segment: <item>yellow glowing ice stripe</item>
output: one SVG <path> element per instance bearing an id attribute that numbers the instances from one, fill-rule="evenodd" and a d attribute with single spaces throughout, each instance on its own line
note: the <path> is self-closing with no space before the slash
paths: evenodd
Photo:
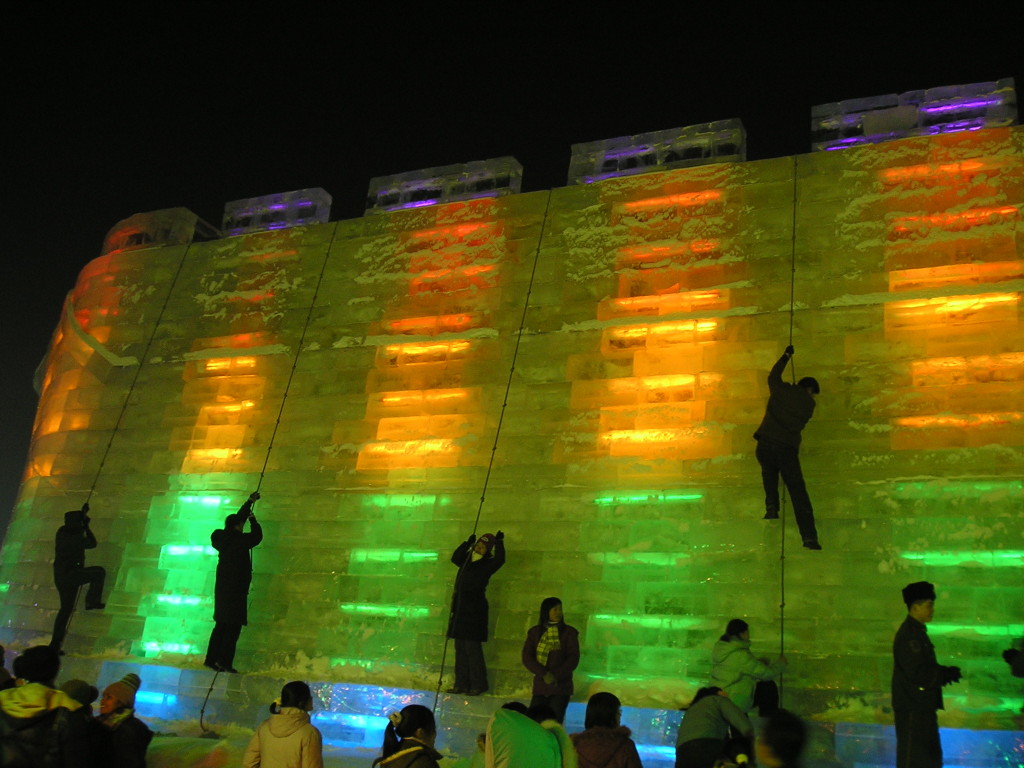
<path id="1" fill-rule="evenodd" d="M 993 551 L 956 551 L 906 552 L 899 555 L 904 559 L 918 561 L 925 565 L 936 566 L 953 566 L 975 564 L 987 567 L 1019 567 L 1024 565 L 1024 551 L 1016 550 L 995 550 Z"/>
<path id="2" fill-rule="evenodd" d="M 371 616 L 421 618 L 429 615 L 429 608 L 412 606 L 344 603 L 338 607 L 344 613 Z"/>

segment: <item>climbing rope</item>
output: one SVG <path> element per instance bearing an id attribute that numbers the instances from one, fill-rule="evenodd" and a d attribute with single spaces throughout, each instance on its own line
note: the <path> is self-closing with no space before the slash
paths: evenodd
<path id="1" fill-rule="evenodd" d="M 268 443 L 264 461 L 256 488 L 257 493 L 260 489 L 263 481 L 273 445 L 280 425 L 283 412 L 301 353 L 303 345 L 317 300 L 326 268 L 337 233 L 336 226 L 326 248 L 324 258 L 318 278 L 314 294 L 305 319 L 279 408 L 272 433 Z"/>
<path id="2" fill-rule="evenodd" d="M 148 357 L 151 346 L 174 291 L 178 279 L 191 247 L 191 242 L 184 250 L 158 315 L 137 366 L 114 427 L 103 453 L 97 470 L 87 495 L 86 504 L 90 501 L 107 460 L 113 441 L 120 428 L 143 366 Z"/>
<path id="3" fill-rule="evenodd" d="M 541 249 L 548 221 L 548 213 L 551 198 L 549 193 L 542 219 L 542 226 L 538 238 L 529 280 L 524 300 L 521 317 L 517 332 L 498 421 L 481 491 L 473 526 L 472 534 L 475 538 L 486 497 L 510 392 L 517 359 L 524 330 Z M 453 585 L 452 607 L 449 617 L 449 624 L 453 621 L 458 612 L 460 596 L 458 589 L 465 567 L 472 555 L 471 547 Z M 432 709 L 436 710 L 444 675 L 448 649 L 450 639 L 446 627 L 439 674 Z"/>
<path id="4" fill-rule="evenodd" d="M 791 222 L 791 261 L 788 346 L 792 346 L 793 342 L 795 307 L 796 248 L 798 158 L 794 156 L 793 165 L 792 217 Z M 782 523 L 780 541 L 780 600 L 779 604 L 780 618 L 780 656 L 785 652 L 785 569 L 786 549 L 787 493 L 785 483 L 782 482 L 780 513 Z M 779 675 L 779 701 L 781 707 L 782 701 L 784 674 Z M 796 384 L 795 364 L 791 355 L 789 362 L 793 383 Z"/>

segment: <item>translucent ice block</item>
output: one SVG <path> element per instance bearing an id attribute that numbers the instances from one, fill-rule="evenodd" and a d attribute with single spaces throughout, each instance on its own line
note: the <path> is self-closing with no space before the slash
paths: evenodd
<path id="1" fill-rule="evenodd" d="M 326 223 L 329 219 L 332 200 L 331 195 L 321 188 L 311 188 L 274 194 L 229 202 L 224 207 L 223 228 L 225 235 L 234 235 L 306 225 Z"/>
<path id="2" fill-rule="evenodd" d="M 424 207 L 440 203 L 517 194 L 521 189 L 522 165 L 514 157 L 501 157 L 492 159 L 424 169 L 371 179 L 367 195 L 366 213 L 376 213 L 408 208 Z"/>

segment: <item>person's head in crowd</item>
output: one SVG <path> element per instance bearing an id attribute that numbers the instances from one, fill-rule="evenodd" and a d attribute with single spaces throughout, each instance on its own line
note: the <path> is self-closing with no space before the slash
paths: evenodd
<path id="1" fill-rule="evenodd" d="M 517 712 L 528 717 L 528 709 L 526 705 L 518 701 L 511 701 L 502 705 L 500 709 L 505 709 Z"/>
<path id="2" fill-rule="evenodd" d="M 701 700 L 709 696 L 718 695 L 724 695 L 723 689 L 717 686 L 707 686 L 698 689 L 693 699 L 687 708 L 690 708 Z"/>
<path id="3" fill-rule="evenodd" d="M 91 705 L 96 701 L 99 696 L 99 692 L 97 688 L 85 681 L 78 679 L 72 679 L 67 681 L 60 686 L 60 690 L 67 694 L 72 698 L 91 710 Z"/>
<path id="4" fill-rule="evenodd" d="M 747 622 L 742 619 L 734 618 L 728 622 L 725 632 L 720 639 L 727 642 L 734 639 L 745 640 L 749 640 L 749 626 Z"/>
<path id="5" fill-rule="evenodd" d="M 557 714 L 551 706 L 545 703 L 532 704 L 527 711 L 526 715 L 536 722 L 541 723 L 548 720 L 558 720 Z"/>
<path id="6" fill-rule="evenodd" d="M 283 686 L 279 698 L 270 704 L 270 712 L 277 715 L 285 707 L 295 708 L 309 712 L 313 712 L 313 700 L 312 693 L 308 685 L 302 681 L 291 681 Z"/>
<path id="7" fill-rule="evenodd" d="M 543 626 L 551 623 L 560 624 L 564 624 L 564 618 L 562 606 L 562 601 L 557 597 L 549 597 L 542 600 L 538 625 Z"/>
<path id="8" fill-rule="evenodd" d="M 788 711 L 779 709 L 767 719 L 756 744 L 756 753 L 758 764 L 770 768 L 787 768 L 797 765 L 806 741 L 806 727 L 800 718 Z"/>
<path id="9" fill-rule="evenodd" d="M 134 673 L 128 673 L 118 681 L 107 686 L 104 690 L 100 701 L 99 710 L 101 716 L 107 716 L 123 709 L 134 709 L 135 705 L 136 694 L 139 689 L 141 681 L 138 675 Z"/>
<path id="10" fill-rule="evenodd" d="M 591 696 L 587 703 L 584 727 L 588 729 L 595 727 L 614 728 L 620 725 L 621 719 L 621 703 L 617 696 L 609 692 L 598 692 Z"/>
<path id="11" fill-rule="evenodd" d="M 34 646 L 27 649 L 13 661 L 13 673 L 15 677 L 29 683 L 38 683 L 52 687 L 60 668 L 60 658 L 58 652 L 49 646 Z"/>
<path id="12" fill-rule="evenodd" d="M 433 713 L 430 709 L 422 705 L 412 704 L 406 706 L 399 712 L 389 714 L 389 722 L 385 729 L 384 739 L 382 747 L 382 756 L 386 758 L 395 753 L 407 739 L 421 743 L 432 748 L 436 738 L 436 725 Z"/>

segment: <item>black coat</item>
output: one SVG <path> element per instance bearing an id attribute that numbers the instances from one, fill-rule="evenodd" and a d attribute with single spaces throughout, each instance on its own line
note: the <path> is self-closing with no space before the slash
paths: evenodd
<path id="1" fill-rule="evenodd" d="M 929 639 L 925 625 L 908 615 L 896 634 L 893 645 L 894 664 L 892 682 L 892 705 L 894 710 L 933 711 L 943 708 L 942 688 L 946 667 L 937 662 L 934 647 Z"/>
<path id="2" fill-rule="evenodd" d="M 250 533 L 244 533 L 230 528 L 214 530 L 211 536 L 212 546 L 218 551 L 219 557 L 216 575 L 214 620 L 220 623 L 247 625 L 247 597 L 252 575 L 250 550 L 262 542 L 263 536 L 262 529 L 259 523 L 252 519 Z M 239 513 L 248 515 L 252 505 L 252 501 L 248 501 L 240 507 Z"/>
<path id="3" fill-rule="evenodd" d="M 73 712 L 64 707 L 49 710 L 33 718 L 16 718 L 0 710 L 0 765 L 4 768 L 85 768 L 88 764 L 86 720 L 81 710 Z"/>
<path id="4" fill-rule="evenodd" d="M 813 415 L 816 403 L 813 397 L 804 389 L 796 385 L 783 381 L 782 374 L 788 364 L 789 356 L 784 354 L 771 369 L 768 378 L 770 394 L 763 420 L 754 435 L 755 439 L 768 441 L 796 448 L 800 447 L 802 430 Z"/>
<path id="5" fill-rule="evenodd" d="M 84 567 L 85 559 L 85 550 L 95 548 L 97 544 L 97 540 L 84 520 L 84 513 L 76 510 L 65 514 L 65 524 L 58 529 L 55 536 L 55 556 L 53 565 L 54 579 L 58 583 L 65 579 L 72 578 Z"/>
<path id="6" fill-rule="evenodd" d="M 503 539 L 496 539 L 492 553 L 474 562 L 471 558 L 472 543 L 468 540 L 459 545 L 451 557 L 452 563 L 459 567 L 448 631 L 449 638 L 483 642 L 487 640 L 489 617 L 489 610 L 485 592 L 490 577 L 505 564 L 505 552 Z"/>

